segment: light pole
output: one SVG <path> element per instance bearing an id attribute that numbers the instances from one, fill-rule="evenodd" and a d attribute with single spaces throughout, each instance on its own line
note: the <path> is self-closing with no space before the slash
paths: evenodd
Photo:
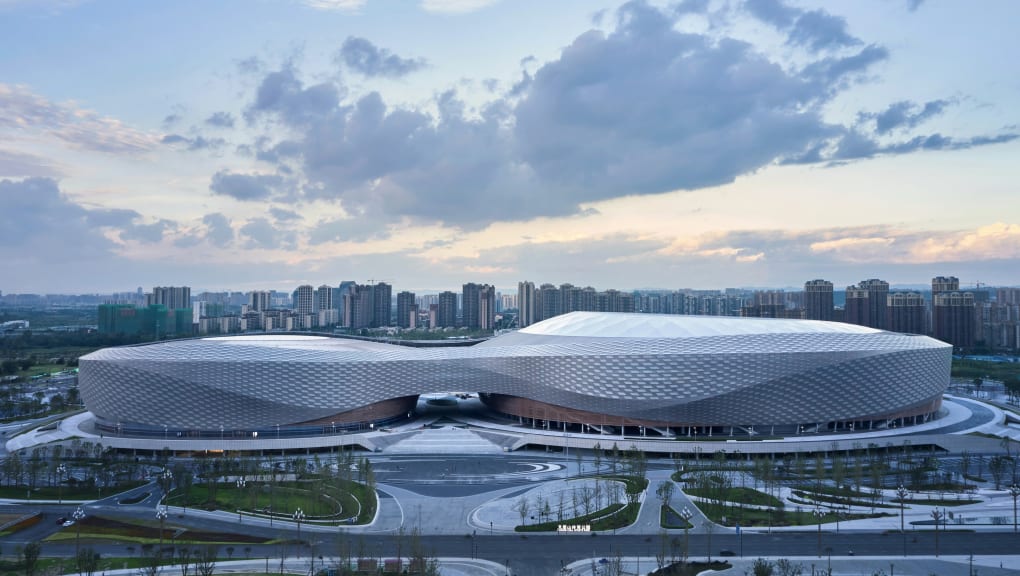
<path id="1" fill-rule="evenodd" d="M 680 516 L 683 520 L 683 563 L 686 564 L 687 560 L 687 555 L 691 548 L 686 546 L 691 543 L 691 520 L 696 514 L 684 506 L 682 511 L 680 511 Z"/>
<path id="2" fill-rule="evenodd" d="M 236 485 L 238 489 L 238 493 L 243 497 L 241 494 L 246 485 L 246 481 L 243 477 L 236 480 Z M 237 508 L 238 514 L 238 520 L 240 524 L 242 520 L 241 509 L 240 503 Z"/>
<path id="3" fill-rule="evenodd" d="M 56 469 L 57 474 L 58 490 L 58 504 L 62 504 L 62 478 L 66 471 L 67 470 L 64 464 L 59 464 Z"/>
<path id="4" fill-rule="evenodd" d="M 896 490 L 896 493 L 900 503 L 901 521 L 901 530 L 904 558 L 906 555 L 906 538 L 904 524 L 904 519 L 905 501 L 909 492 L 901 483 Z"/>
<path id="5" fill-rule="evenodd" d="M 297 508 L 292 516 L 297 524 L 297 541 L 298 555 L 300 558 L 301 544 L 301 539 L 300 534 L 301 522 L 305 519 L 305 514 L 301 508 Z"/>
<path id="6" fill-rule="evenodd" d="M 938 530 L 940 521 L 944 518 L 945 514 L 939 510 L 937 508 L 930 513 L 935 522 L 935 553 L 936 559 L 939 555 L 939 539 Z"/>
<path id="7" fill-rule="evenodd" d="M 1015 483 L 1009 487 L 1009 492 L 1012 497 L 1013 501 L 1014 521 L 1014 533 L 1017 533 L 1018 529 L 1017 524 L 1017 500 L 1020 495 L 1020 485 Z"/>
<path id="8" fill-rule="evenodd" d="M 709 565 L 711 565 L 711 536 L 713 529 L 713 525 L 709 519 L 704 524 L 707 534 L 707 560 Z"/>
<path id="9" fill-rule="evenodd" d="M 82 507 L 78 506 L 74 512 L 72 513 L 72 517 L 75 522 L 76 526 L 76 552 L 75 556 L 77 562 L 80 554 L 80 522 L 86 515 Z"/>
<path id="10" fill-rule="evenodd" d="M 157 507 L 156 516 L 160 523 L 159 548 L 158 557 L 161 558 L 163 551 L 163 541 L 165 520 L 168 514 L 167 505 Z"/>
<path id="11" fill-rule="evenodd" d="M 166 467 L 161 475 L 163 482 L 163 487 L 165 504 L 168 504 L 169 500 L 170 491 L 170 487 L 173 477 L 173 472 Z"/>
<path id="12" fill-rule="evenodd" d="M 821 528 L 822 520 L 825 515 L 825 512 L 821 510 L 819 506 L 816 505 L 815 509 L 812 511 L 812 515 L 816 518 L 818 526 L 817 537 L 818 557 L 820 558 L 822 555 L 821 540 Z"/>

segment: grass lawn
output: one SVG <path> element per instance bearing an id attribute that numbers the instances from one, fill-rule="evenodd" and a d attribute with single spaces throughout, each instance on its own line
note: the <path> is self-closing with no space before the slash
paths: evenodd
<path id="1" fill-rule="evenodd" d="M 689 495 L 723 501 L 742 504 L 777 507 L 782 506 L 782 502 L 778 499 L 763 492 L 749 488 L 743 487 L 730 487 L 728 488 L 684 488 L 683 492 Z"/>
<path id="2" fill-rule="evenodd" d="M 250 481 L 244 488 L 238 488 L 235 483 L 216 483 L 214 488 L 207 484 L 194 485 L 186 493 L 179 487 L 172 490 L 168 502 L 170 506 L 183 506 L 208 510 L 223 510 L 234 512 L 240 509 L 243 513 L 265 515 L 273 511 L 278 518 L 291 519 L 294 511 L 300 508 L 305 514 L 305 522 L 331 524 L 355 518 L 355 524 L 366 524 L 374 518 L 377 502 L 375 493 L 363 484 L 335 479 L 322 481 L 314 480 L 280 482 L 273 486 L 270 482 Z"/>

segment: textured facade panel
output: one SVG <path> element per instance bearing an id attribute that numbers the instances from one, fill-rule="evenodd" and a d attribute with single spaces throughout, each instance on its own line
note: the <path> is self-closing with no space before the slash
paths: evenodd
<path id="1" fill-rule="evenodd" d="M 245 336 L 178 341 L 102 350 L 81 358 L 79 379 L 82 398 L 89 409 L 103 420 L 205 430 L 262 428 L 335 418 L 343 423 L 346 414 L 382 419 L 392 416 L 379 403 L 426 393 L 465 391 L 524 398 L 582 413 L 604 414 L 607 418 L 701 426 L 791 425 L 799 423 L 874 419 L 929 405 L 948 385 L 951 347 L 928 337 L 891 333 L 858 326 L 813 321 L 576 313 L 558 317 L 470 348 L 415 348 L 361 341 L 302 336 Z"/>

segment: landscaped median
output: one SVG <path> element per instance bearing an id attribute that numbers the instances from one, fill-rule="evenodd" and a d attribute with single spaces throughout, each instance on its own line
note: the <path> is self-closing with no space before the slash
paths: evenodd
<path id="1" fill-rule="evenodd" d="M 617 501 L 592 512 L 558 520 L 519 525 L 514 528 L 516 532 L 555 532 L 563 525 L 589 525 L 591 531 L 605 531 L 618 529 L 632 524 L 637 518 L 640 508 L 640 499 L 648 484 L 647 479 L 634 476 L 601 476 L 587 479 L 605 483 L 606 491 L 614 483 L 622 484 L 626 495 L 626 503 Z"/>
<path id="2" fill-rule="evenodd" d="M 88 515 L 78 521 L 75 526 L 61 530 L 49 536 L 43 542 L 55 542 L 78 541 L 82 546 L 100 543 L 107 544 L 113 542 L 122 543 L 129 547 L 126 551 L 133 552 L 135 546 L 140 552 L 144 546 L 152 546 L 161 542 L 165 545 L 202 545 L 271 544 L 276 541 L 243 533 L 225 532 L 214 532 L 186 529 L 176 526 L 171 522 L 165 522 L 161 533 L 160 523 L 155 518 L 150 522 L 127 522 L 96 515 Z"/>
<path id="3" fill-rule="evenodd" d="M 366 485 L 349 480 L 309 478 L 300 480 L 272 482 L 270 478 L 246 480 L 240 487 L 237 482 L 204 483 L 196 486 L 178 487 L 172 490 L 166 504 L 175 507 L 187 507 L 208 510 L 220 510 L 264 518 L 291 519 L 293 512 L 299 509 L 305 513 L 303 522 L 317 524 L 367 524 L 373 520 L 378 503 L 375 491 Z"/>

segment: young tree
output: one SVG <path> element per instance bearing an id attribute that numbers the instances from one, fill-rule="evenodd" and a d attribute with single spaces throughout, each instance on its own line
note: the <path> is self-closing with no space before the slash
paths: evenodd
<path id="1" fill-rule="evenodd" d="M 41 551 L 41 546 L 39 542 L 28 542 L 21 550 L 20 553 L 22 565 L 26 576 L 34 576 L 38 568 L 38 562 Z"/>
<path id="2" fill-rule="evenodd" d="M 77 568 L 80 574 L 85 574 L 85 576 L 92 576 L 99 567 L 100 554 L 90 547 L 78 551 L 76 560 Z"/>
<path id="3" fill-rule="evenodd" d="M 656 488 L 656 496 L 660 499 L 662 507 L 666 508 L 670 506 L 671 499 L 673 495 L 675 487 L 674 483 L 671 481 L 661 481 Z"/>
<path id="4" fill-rule="evenodd" d="M 512 509 L 518 513 L 520 517 L 522 525 L 526 525 L 526 522 L 530 508 L 530 502 L 526 495 L 521 495 L 519 499 L 513 504 Z"/>
<path id="5" fill-rule="evenodd" d="M 752 562 L 751 568 L 753 576 L 773 576 L 774 572 L 774 563 L 765 559 L 760 557 Z"/>
<path id="6" fill-rule="evenodd" d="M 197 576 L 213 576 L 215 570 L 217 555 L 217 547 L 213 546 L 206 546 L 200 551 L 195 560 L 195 568 Z"/>

